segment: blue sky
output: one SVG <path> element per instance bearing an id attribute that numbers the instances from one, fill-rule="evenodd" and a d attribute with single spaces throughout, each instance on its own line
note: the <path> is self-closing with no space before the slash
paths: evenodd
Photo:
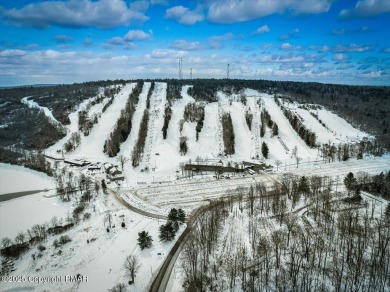
<path id="1" fill-rule="evenodd" d="M 103 79 L 162 78 L 178 78 L 178 59 L 183 57 L 183 76 L 188 79 L 191 67 L 195 78 L 226 78 L 226 67 L 230 63 L 230 78 L 310 81 L 347 84 L 390 85 L 390 0 L 223 0 L 183 1 L 155 0 L 143 1 L 103 0 L 10 1 L 0 0 L 0 86 L 28 84 L 69 83 Z"/>

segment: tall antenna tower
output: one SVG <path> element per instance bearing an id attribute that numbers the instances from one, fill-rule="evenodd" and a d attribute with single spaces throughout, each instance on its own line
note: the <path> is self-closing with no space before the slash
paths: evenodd
<path id="1" fill-rule="evenodd" d="M 182 58 L 179 58 L 179 79 L 182 79 Z"/>
<path id="2" fill-rule="evenodd" d="M 227 67 L 227 79 L 229 79 L 230 69 L 230 65 L 228 62 Z"/>
<path id="3" fill-rule="evenodd" d="M 190 68 L 190 80 L 192 80 L 192 68 Z"/>

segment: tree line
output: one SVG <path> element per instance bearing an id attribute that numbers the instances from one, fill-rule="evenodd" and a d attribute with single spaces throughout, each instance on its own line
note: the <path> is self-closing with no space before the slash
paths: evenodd
<path id="1" fill-rule="evenodd" d="M 183 118 L 185 122 L 196 122 L 196 129 L 195 127 L 196 133 L 196 141 L 198 141 L 199 137 L 199 133 L 200 133 L 203 127 L 205 116 L 205 104 L 203 103 L 187 103 L 189 104 L 185 105 L 184 111 Z"/>
<path id="2" fill-rule="evenodd" d="M 295 113 L 286 107 L 282 105 L 277 97 L 273 98 L 277 104 L 281 109 L 283 113 L 290 123 L 292 127 L 301 138 L 308 146 L 312 148 L 316 147 L 316 138 L 317 138 L 315 133 L 307 128 L 303 123 L 301 118 Z"/>
<path id="3" fill-rule="evenodd" d="M 222 118 L 222 124 L 223 138 L 225 155 L 233 155 L 235 152 L 235 138 L 233 125 L 230 113 L 223 113 Z"/>
<path id="4" fill-rule="evenodd" d="M 108 139 L 104 142 L 103 152 L 107 154 L 110 157 L 114 157 L 119 153 L 120 149 L 120 144 L 124 142 L 130 134 L 132 127 L 132 120 L 139 100 L 139 96 L 142 90 L 144 82 L 140 80 L 134 88 L 127 101 L 125 108 L 121 112 L 120 116 L 115 126 Z"/>
<path id="5" fill-rule="evenodd" d="M 137 142 L 135 143 L 134 148 L 132 152 L 132 166 L 134 167 L 138 166 L 143 156 L 148 130 L 149 114 L 149 110 L 145 109 L 142 117 L 140 127 L 139 129 Z"/>

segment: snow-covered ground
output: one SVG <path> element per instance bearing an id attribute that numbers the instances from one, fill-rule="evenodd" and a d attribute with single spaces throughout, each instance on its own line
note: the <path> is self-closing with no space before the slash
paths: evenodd
<path id="1" fill-rule="evenodd" d="M 84 158 L 82 157 L 86 157 L 91 160 L 96 161 L 103 161 L 107 160 L 107 156 L 103 152 L 104 141 L 108 138 L 120 115 L 121 110 L 124 108 L 131 92 L 135 85 L 135 83 L 131 83 L 124 86 L 120 92 L 116 96 L 113 103 L 101 116 L 97 125 L 95 125 L 88 136 L 82 137 L 80 146 L 69 156 Z"/>
<path id="2" fill-rule="evenodd" d="M 58 248 L 53 247 L 53 241 L 61 235 L 49 236 L 48 241 L 42 243 L 47 249 L 40 253 L 35 246 L 14 263 L 17 268 L 16 275 L 32 275 L 36 277 L 44 277 L 74 275 L 88 276 L 88 281 L 84 281 L 79 284 L 75 283 L 34 283 L 27 281 L 23 283 L 2 283 L 2 289 L 20 291 L 38 290 L 55 291 L 106 291 L 119 283 L 124 283 L 129 291 L 146 291 L 175 241 L 163 243 L 158 240 L 158 231 L 159 225 L 164 224 L 165 220 L 159 220 L 146 217 L 125 209 L 111 196 L 100 194 L 91 203 L 88 211 L 92 214 L 91 219 L 83 221 L 74 228 L 62 234 L 70 237 L 72 241 Z M 128 255 L 135 255 L 139 257 L 140 268 L 136 276 L 134 284 L 130 287 L 127 283 L 130 278 L 125 273 L 123 266 L 125 260 Z M 138 233 L 146 230 L 152 237 L 153 241 L 152 248 L 141 250 L 137 243 Z M 104 223 L 108 211 L 112 217 L 112 224 L 116 226 L 108 233 Z M 177 239 L 184 229 L 183 225 L 176 236 Z M 121 227 L 121 222 L 125 222 L 125 228 Z M 32 254 L 36 255 L 36 259 L 32 261 Z"/>
<path id="3" fill-rule="evenodd" d="M 322 109 L 312 112 L 317 113 L 319 117 L 325 124 L 334 134 L 336 140 L 347 142 L 356 142 L 361 140 L 365 137 L 370 137 L 372 136 L 359 130 L 355 128 L 350 124 L 342 118 L 326 109 L 322 108 Z"/>
<path id="4" fill-rule="evenodd" d="M 8 237 L 12 239 L 20 232 L 24 232 L 36 224 L 48 224 L 53 217 L 61 218 L 65 219 L 70 214 L 74 207 L 69 203 L 62 203 L 56 195 L 55 197 L 56 191 L 51 189 L 51 191 L 43 192 L 25 196 L 2 202 L 0 202 L 0 238 Z"/>
<path id="5" fill-rule="evenodd" d="M 0 163 L 0 195 L 8 193 L 36 190 L 51 189 L 55 187 L 55 183 L 53 179 L 41 172 L 36 171 L 20 166 L 12 165 L 8 164 Z"/>
<path id="6" fill-rule="evenodd" d="M 124 143 L 121 144 L 120 151 L 119 155 L 122 155 L 128 158 L 130 158 L 139 133 L 140 124 L 144 111 L 146 107 L 146 101 L 148 92 L 150 88 L 151 84 L 150 82 L 144 82 L 143 86 L 142 91 L 139 96 L 139 100 L 137 105 L 136 110 L 133 116 L 132 123 L 132 128 L 129 135 L 127 139 Z"/>
<path id="7" fill-rule="evenodd" d="M 345 120 L 321 106 L 315 105 L 301 105 L 296 102 L 291 103 L 284 101 L 283 106 L 284 106 L 297 113 L 302 119 L 304 125 L 310 130 L 317 134 L 317 142 L 322 143 L 336 143 L 357 142 L 363 139 L 363 137 L 370 137 L 370 135 L 355 128 Z M 313 116 L 313 114 L 319 117 L 318 119 Z M 278 99 L 282 102 L 284 100 Z M 323 126 L 319 120 L 324 124 Z M 312 109 L 305 109 L 310 108 Z"/>
<path id="8" fill-rule="evenodd" d="M 83 110 L 95 97 L 91 97 L 91 98 L 85 100 L 78 105 L 76 110 L 73 112 L 69 114 L 69 116 L 70 124 L 66 126 L 67 131 L 67 135 L 56 143 L 45 150 L 45 154 L 52 156 L 60 156 L 58 153 L 62 151 L 64 145 L 69 139 L 72 134 L 73 133 L 78 132 L 78 124 L 79 114 L 78 116 L 79 111 Z"/>
<path id="9" fill-rule="evenodd" d="M 53 115 L 50 109 L 46 107 L 41 106 L 36 102 L 32 100 L 29 100 L 30 97 L 29 96 L 21 99 L 21 101 L 22 103 L 27 105 L 30 108 L 34 108 L 42 110 L 52 123 L 57 124 L 61 124 Z"/>

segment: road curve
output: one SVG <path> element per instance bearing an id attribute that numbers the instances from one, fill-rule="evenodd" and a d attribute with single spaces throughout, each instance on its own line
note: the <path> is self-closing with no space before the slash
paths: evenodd
<path id="1" fill-rule="evenodd" d="M 160 219 L 166 220 L 167 218 L 168 217 L 163 215 L 151 213 L 133 206 L 123 199 L 120 195 L 120 193 L 112 189 L 108 188 L 108 190 L 120 204 L 124 205 L 127 208 L 137 213 L 151 218 Z"/>

